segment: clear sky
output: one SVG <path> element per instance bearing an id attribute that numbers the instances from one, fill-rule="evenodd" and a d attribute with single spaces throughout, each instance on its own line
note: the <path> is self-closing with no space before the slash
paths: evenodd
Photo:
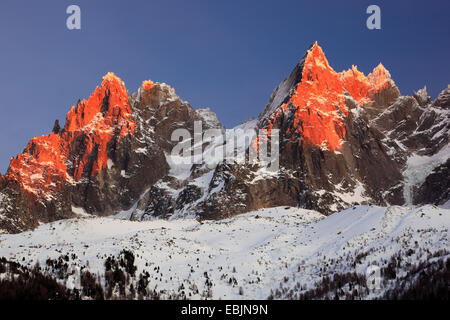
<path id="1" fill-rule="evenodd" d="M 147 1 L 79 0 L 37 1 L 1 0 L 0 5 L 0 172 L 5 173 L 11 157 L 22 151 L 31 137 L 49 133 L 56 118 L 64 123 L 66 112 L 78 99 L 87 98 L 107 71 L 112 71 L 124 80 L 130 93 L 134 92 L 145 79 L 169 83 L 183 99 L 189 101 L 194 108 L 209 107 L 216 112 L 226 127 L 231 127 L 252 116 L 256 117 L 266 104 L 273 89 L 289 74 L 311 43 L 317 40 L 324 50 L 331 65 L 338 72 L 355 64 L 367 75 L 380 61 L 389 69 L 401 92 L 409 95 L 426 84 L 433 99 L 450 82 L 450 0 L 410 1 L 403 0 L 387 1 L 343 0 L 320 1 L 246 0 L 169 0 Z M 375 3 L 381 7 L 381 30 L 367 30 L 366 25 L 366 7 Z M 66 9 L 71 3 L 81 7 L 81 30 L 67 30 L 66 25 Z"/>

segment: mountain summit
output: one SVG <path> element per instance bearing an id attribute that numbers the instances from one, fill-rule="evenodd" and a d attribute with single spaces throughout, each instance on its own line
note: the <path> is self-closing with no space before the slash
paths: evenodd
<path id="1" fill-rule="evenodd" d="M 300 138 L 298 143 L 305 142 L 312 145 L 327 147 L 332 150 L 341 149 L 341 145 L 346 133 L 346 128 L 342 119 L 348 117 L 349 108 L 346 103 L 346 95 L 352 98 L 361 106 L 373 103 L 376 95 L 389 88 L 395 88 L 399 96 L 398 91 L 388 72 L 381 63 L 367 77 L 354 66 L 349 70 L 338 73 L 330 66 L 321 47 L 316 42 L 309 49 L 302 60 L 287 79 L 276 89 L 269 103 L 259 117 L 260 123 L 264 122 L 262 126 L 269 130 L 280 115 L 290 113 L 293 117 L 291 126 L 286 133 L 296 133 Z"/>
<path id="2" fill-rule="evenodd" d="M 102 85 L 96 88 L 88 100 L 79 101 L 76 106 L 72 107 L 67 114 L 65 127 L 61 130 L 59 126 L 48 135 L 33 138 L 22 153 L 12 159 L 5 178 L 9 181 L 16 181 L 24 191 L 48 199 L 54 197 L 52 193 L 60 191 L 64 182 L 76 183 L 82 179 L 94 176 L 107 167 L 107 148 L 109 143 L 120 143 L 120 139 L 126 135 L 134 133 L 135 125 L 132 115 L 127 91 L 123 82 L 111 72 L 103 77 Z"/>
<path id="3" fill-rule="evenodd" d="M 449 171 L 450 87 L 443 91 L 433 102 L 424 87 L 411 97 L 401 95 L 389 72 L 381 63 L 367 76 L 354 67 L 338 73 L 331 67 L 322 48 L 315 42 L 287 78 L 274 90 L 267 105 L 256 120 L 250 121 L 234 129 L 266 129 L 270 140 L 270 130 L 280 129 L 280 170 L 270 173 L 263 163 L 247 164 L 236 161 L 211 161 L 211 151 L 225 143 L 219 138 L 202 144 L 203 163 L 181 166 L 176 164 L 170 152 L 177 143 L 171 140 L 172 131 L 183 128 L 193 135 L 196 120 L 201 122 L 204 129 L 225 130 L 211 109 L 195 109 L 176 95 L 175 90 L 166 84 L 147 80 L 130 96 L 122 80 L 109 72 L 87 100 L 80 101 L 68 111 L 64 128 L 56 121 L 51 134 L 32 139 L 21 154 L 12 159 L 8 170 L 0 179 L 0 232 L 18 232 L 36 227 L 41 223 L 87 214 L 102 216 L 116 214 L 123 218 L 137 220 L 194 216 L 204 219 L 218 219 L 262 208 L 278 206 L 297 206 L 329 214 L 356 204 L 398 205 L 426 203 L 443 204 L 450 199 Z"/>

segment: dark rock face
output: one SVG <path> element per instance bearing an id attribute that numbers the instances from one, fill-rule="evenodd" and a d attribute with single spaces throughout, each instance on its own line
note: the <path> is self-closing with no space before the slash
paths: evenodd
<path id="1" fill-rule="evenodd" d="M 448 87 L 441 92 L 437 98 L 433 103 L 433 107 L 441 109 L 448 110 L 450 109 L 450 84 Z"/>
<path id="2" fill-rule="evenodd" d="M 3 188 L 0 192 L 0 231 L 12 233 L 16 233 L 34 228 L 44 221 L 52 221 L 69 218 L 73 217 L 70 201 L 66 192 L 64 192 L 50 199 L 38 199 L 24 190 L 18 182 L 5 179 Z M 62 182 L 58 182 L 58 187 L 63 186 Z"/>
<path id="3" fill-rule="evenodd" d="M 206 199 L 201 206 L 197 206 L 197 213 L 206 218 L 220 219 L 234 214 L 266 207 L 285 205 L 292 205 L 317 210 L 327 215 L 354 204 L 401 205 L 408 203 L 442 203 L 449 199 L 447 190 L 448 180 L 444 165 L 436 169 L 419 188 L 414 187 L 411 195 L 404 191 L 410 177 L 405 176 L 409 158 L 414 155 L 432 156 L 439 152 L 446 152 L 444 148 L 448 145 L 448 136 L 450 121 L 449 114 L 438 110 L 447 110 L 448 98 L 448 88 L 442 92 L 436 100 L 432 102 L 425 88 L 419 91 L 412 97 L 401 96 L 397 86 L 388 78 L 385 86 L 374 94 L 369 101 L 359 98 L 366 103 L 362 107 L 349 92 L 344 89 L 345 103 L 349 112 L 343 119 L 342 147 L 336 152 L 326 147 L 314 145 L 304 140 L 304 136 L 293 129 L 298 118 L 296 113 L 299 108 L 291 103 L 307 59 L 306 55 L 290 75 L 274 91 L 266 107 L 258 118 L 258 128 L 276 128 L 280 130 L 280 159 L 281 169 L 277 174 L 266 176 L 260 174 L 258 166 L 231 164 L 217 166 L 214 177 L 221 173 L 222 188 L 217 192 L 212 193 L 209 188 Z M 374 71 L 374 76 L 380 77 L 380 68 Z M 313 78 L 319 81 L 330 81 L 328 79 Z M 321 130 L 319 122 L 315 129 Z M 431 198 L 433 192 L 437 195 Z M 311 108 L 308 113 L 315 111 Z M 413 199 L 406 199 L 409 195 Z"/>
<path id="4" fill-rule="evenodd" d="M 431 174 L 427 176 L 425 180 L 416 190 L 414 194 L 414 203 L 419 204 L 432 203 L 438 205 L 442 205 L 450 199 L 450 159 L 443 164 L 434 169 Z"/>
<path id="5" fill-rule="evenodd" d="M 413 94 L 413 96 L 417 101 L 422 108 L 431 102 L 431 98 L 428 94 L 426 86 L 424 88 L 419 90 Z"/>
<path id="6" fill-rule="evenodd" d="M 195 122 L 201 123 L 203 129 L 225 129 L 210 109 L 194 109 L 186 102 L 181 100 L 168 85 L 146 81 L 130 98 L 121 80 L 111 74 L 105 75 L 104 82 L 87 101 L 80 101 L 70 111 L 63 129 L 56 120 L 52 134 L 32 139 L 23 153 L 14 158 L 7 173 L 0 177 L 0 232 L 20 232 L 50 221 L 74 217 L 81 210 L 89 214 L 105 216 L 120 213 L 124 217 L 135 220 L 196 216 L 202 219 L 220 219 L 262 208 L 278 206 L 297 206 L 329 214 L 355 204 L 400 205 L 406 204 L 445 203 L 450 197 L 449 174 L 450 86 L 432 101 L 424 87 L 411 97 L 402 96 L 387 71 L 381 64 L 367 77 L 355 68 L 337 74 L 330 66 L 319 46 L 314 43 L 286 79 L 274 90 L 267 105 L 256 120 L 248 121 L 237 128 L 280 129 L 280 169 L 272 172 L 262 163 L 243 163 L 234 158 L 211 163 L 210 150 L 225 146 L 222 137 L 189 146 L 189 152 L 199 147 L 204 154 L 200 163 L 179 166 L 174 164 L 171 152 L 178 141 L 171 141 L 175 129 L 185 129 L 193 138 Z M 257 139 L 269 139 L 269 135 Z"/>
<path id="7" fill-rule="evenodd" d="M 392 80 L 387 80 L 384 89 L 374 93 L 371 99 L 361 108 L 358 103 L 345 89 L 339 93 L 345 95 L 345 105 L 340 109 L 349 111 L 347 115 L 337 114 L 332 120 L 337 127 L 343 127 L 336 133 L 342 137 L 342 145 L 338 151 L 333 150 L 326 146 L 316 145 L 303 134 L 305 124 L 314 120 L 306 119 L 313 113 L 318 113 L 318 119 L 315 125 L 316 130 L 329 130 L 321 119 L 325 111 L 308 106 L 308 112 L 304 117 L 299 111 L 302 107 L 294 104 L 298 83 L 302 79 L 301 74 L 306 63 L 309 72 L 315 68 L 314 59 L 321 59 L 326 66 L 326 60 L 320 50 L 310 51 L 313 58 L 306 55 L 286 80 L 274 91 L 268 105 L 258 118 L 260 128 L 276 128 L 280 130 L 280 163 L 290 178 L 277 176 L 274 188 L 270 192 L 272 197 L 262 206 L 274 206 L 282 204 L 299 206 L 317 210 L 328 214 L 355 203 L 372 203 L 381 205 L 392 204 L 400 204 L 404 202 L 401 190 L 397 186 L 402 180 L 401 164 L 388 154 L 389 148 L 381 141 L 385 138 L 382 129 L 371 124 L 372 119 L 383 112 L 387 106 L 401 95 Z M 339 76 L 335 75 L 331 69 L 327 74 L 320 69 L 306 81 L 328 82 L 337 88 Z M 314 90 L 323 90 L 323 96 L 336 97 L 333 92 L 319 86 Z M 266 189 L 270 184 L 266 178 L 264 186 L 258 186 L 257 190 Z M 295 129 L 299 121 L 302 126 L 300 130 Z M 409 109 L 402 113 L 396 117 L 402 117 Z M 277 106 L 272 105 L 275 100 L 280 104 Z M 247 189 L 244 194 L 252 194 Z M 287 83 L 291 84 L 289 88 L 285 87 Z M 283 94 L 277 99 L 282 90 Z M 249 205 L 248 200 L 245 206 Z"/>
<path id="8" fill-rule="evenodd" d="M 392 104 L 381 114 L 371 120 L 374 126 L 386 134 L 387 138 L 398 143 L 400 143 L 406 147 L 406 154 L 412 152 L 416 152 L 421 155 L 432 155 L 444 147 L 448 143 L 450 127 L 450 113 L 447 111 L 449 102 L 445 97 L 449 95 L 450 89 L 447 88 L 439 95 L 435 101 L 422 106 L 413 97 L 401 97 Z M 425 88 L 423 93 L 428 97 Z M 423 98 L 421 101 L 428 100 Z"/>
<path id="9" fill-rule="evenodd" d="M 129 135 L 118 143 L 113 139 L 108 145 L 108 157 L 111 161 L 110 168 L 101 172 L 93 178 L 89 179 L 88 183 L 79 185 L 70 193 L 75 196 L 72 200 L 75 205 L 85 208 L 88 212 L 97 214 L 106 215 L 122 210 L 129 209 L 138 199 L 143 192 L 157 181 L 167 175 L 169 168 L 165 156 L 175 144 L 171 140 L 171 132 L 177 128 L 193 128 L 194 121 L 198 120 L 193 109 L 188 105 L 175 96 L 173 89 L 165 85 L 157 84 L 149 90 L 140 89 L 132 102 L 132 108 L 136 123 L 136 129 L 134 135 Z"/>
<path id="10" fill-rule="evenodd" d="M 175 209 L 180 210 L 181 210 L 187 205 L 201 198 L 202 194 L 202 190 L 198 187 L 194 185 L 187 185 L 187 186 L 183 188 L 183 189 L 176 200 L 176 204 Z"/>
<path id="11" fill-rule="evenodd" d="M 235 164 L 227 164 L 223 163 L 217 167 L 214 173 L 214 178 L 211 182 L 209 190 L 209 195 L 198 209 L 202 218 L 209 219 L 221 219 L 230 217 L 236 214 L 273 206 L 295 206 L 299 204 L 301 195 L 304 191 L 301 180 L 291 175 L 284 170 L 278 173 L 277 178 L 268 176 L 262 178 L 258 173 L 258 167 L 254 166 L 246 166 Z M 210 192 L 219 185 L 224 185 L 219 191 L 212 193 Z"/>
<path id="12" fill-rule="evenodd" d="M 143 203 L 146 205 L 141 206 L 143 209 L 140 215 L 133 214 L 130 218 L 132 220 L 140 220 L 153 217 L 163 218 L 167 218 L 174 213 L 175 202 L 173 198 L 163 189 L 153 186 L 152 186 L 150 190 L 146 193 L 143 199 Z"/>
<path id="13" fill-rule="evenodd" d="M 87 134 L 73 136 L 67 132 L 63 134 L 67 145 L 67 178 L 55 178 L 49 186 L 48 197 L 42 197 L 28 191 L 20 181 L 16 181 L 12 178 L 6 179 L 0 176 L 0 213 L 4 216 L 0 221 L 0 229 L 9 232 L 17 232 L 35 227 L 41 222 L 47 222 L 75 216 L 73 208 L 79 208 L 90 214 L 101 215 L 109 215 L 124 210 L 130 209 L 144 192 L 160 179 L 166 176 L 169 170 L 165 155 L 176 143 L 171 141 L 171 132 L 177 128 L 187 128 L 192 132 L 194 121 L 202 121 L 189 104 L 180 100 L 169 86 L 157 83 L 149 90 L 140 89 L 131 100 L 129 106 L 133 113 L 134 133 L 120 137 L 119 128 L 109 141 L 105 141 L 107 161 L 104 168 L 95 174 L 94 168 L 98 167 L 101 155 L 99 151 L 102 142 Z M 111 93 L 101 100 L 101 114 L 106 115 L 114 106 L 115 93 Z M 79 181 L 75 180 L 79 159 L 87 155 Z M 56 122 L 53 134 L 61 139 L 64 130 L 58 129 L 59 122 Z M 35 149 L 31 145 L 30 150 Z"/>
<path id="14" fill-rule="evenodd" d="M 60 123 L 59 125 L 59 120 L 55 120 L 54 126 L 52 132 L 56 134 L 58 134 L 61 130 Z"/>
<path id="15" fill-rule="evenodd" d="M 346 133 L 343 137 L 342 147 L 337 153 L 322 147 L 300 142 L 302 138 L 292 130 L 295 120 L 295 107 L 289 104 L 286 109 L 293 112 L 282 112 L 274 118 L 270 116 L 270 111 L 277 113 L 277 108 L 272 105 L 275 100 L 284 105 L 295 94 L 296 80 L 301 81 L 301 69 L 304 65 L 304 58 L 285 81 L 274 91 L 268 105 L 257 120 L 258 128 L 263 128 L 269 123 L 267 119 L 276 119 L 271 122 L 272 127 L 280 129 L 280 171 L 266 174 L 260 164 L 246 164 L 223 162 L 209 170 L 203 165 L 194 165 L 184 178 L 162 178 L 140 202 L 132 218 L 138 220 L 154 217 L 166 217 L 196 215 L 204 219 L 219 219 L 261 208 L 286 205 L 314 209 L 326 214 L 330 214 L 354 204 L 370 203 L 381 205 L 401 205 L 405 203 L 404 180 L 403 172 L 409 156 L 416 152 L 432 155 L 448 143 L 446 138 L 437 134 L 444 131 L 449 122 L 445 115 L 436 113 L 432 106 L 425 89 L 421 90 L 416 97 L 402 97 L 394 83 L 390 81 L 385 89 L 375 94 L 372 101 L 362 107 L 344 90 L 345 104 L 349 111 L 347 116 L 343 118 Z M 437 186 L 427 183 L 421 188 L 431 190 Z M 195 185 L 203 176 L 207 183 Z M 293 84 L 292 88 L 282 87 L 285 83 Z M 424 201 L 414 196 L 415 202 Z M 428 197 L 427 202 L 437 201 Z M 428 108 L 420 105 L 426 102 Z M 432 130 L 432 137 L 426 134 Z"/>
<path id="16" fill-rule="evenodd" d="M 196 114 L 198 115 L 201 120 L 203 124 L 203 129 L 224 129 L 223 125 L 220 122 L 217 116 L 213 111 L 208 108 L 203 108 L 205 109 L 198 109 L 196 110 Z"/>
<path id="17" fill-rule="evenodd" d="M 302 73 L 307 53 L 305 54 L 299 63 L 295 67 L 288 77 L 274 90 L 270 98 L 268 103 L 258 117 L 258 122 L 261 126 L 261 122 L 265 120 L 269 116 L 282 104 L 287 102 L 291 97 L 297 84 L 301 81 L 302 77 Z M 310 47 L 310 48 L 314 45 L 311 45 Z"/>

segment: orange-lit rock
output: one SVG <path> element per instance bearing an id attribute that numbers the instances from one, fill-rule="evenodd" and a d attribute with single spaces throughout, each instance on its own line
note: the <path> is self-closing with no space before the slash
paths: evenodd
<path id="1" fill-rule="evenodd" d="M 135 124 L 131 112 L 128 99 L 128 93 L 123 82 L 116 76 L 112 73 L 108 73 L 103 79 L 101 87 L 97 87 L 89 99 L 81 101 L 77 106 L 72 107 L 67 116 L 65 129 L 68 134 L 73 132 L 75 136 L 86 133 L 90 133 L 87 143 L 87 149 L 74 165 L 76 169 L 75 172 L 75 180 L 79 180 L 81 176 L 88 157 L 97 145 L 98 149 L 97 161 L 94 163 L 91 174 L 94 175 L 107 166 L 106 144 L 117 134 L 119 139 L 128 134 L 134 134 Z"/>
<path id="2" fill-rule="evenodd" d="M 329 65 L 322 50 L 316 43 L 310 50 L 306 58 L 302 74 L 302 80 L 298 85 L 296 90 L 290 101 L 296 108 L 294 122 L 294 129 L 304 137 L 305 142 L 315 145 L 321 145 L 325 144 L 333 151 L 340 146 L 340 141 L 345 135 L 345 128 L 339 111 L 346 117 L 348 114 L 343 94 L 343 84 L 339 76 Z"/>
<path id="3" fill-rule="evenodd" d="M 381 91 L 387 87 L 391 78 L 391 76 L 387 69 L 380 63 L 373 71 L 373 72 L 368 75 L 368 78 L 372 86 L 371 90 L 369 92 L 372 96 L 376 93 Z"/>
<path id="4" fill-rule="evenodd" d="M 15 158 L 11 159 L 10 165 L 6 177 L 8 179 L 13 179 L 19 182 L 26 191 L 37 194 L 45 193 L 51 187 L 56 187 L 66 176 L 66 171 L 67 167 L 65 163 L 68 152 L 65 149 L 65 144 L 58 135 L 52 133 L 47 136 L 35 137 L 31 140 L 25 150 Z"/>
<path id="5" fill-rule="evenodd" d="M 368 97 L 369 92 L 372 88 L 371 84 L 366 76 L 361 72 L 357 68 L 354 64 L 350 70 L 344 71 L 340 73 L 340 78 L 343 84 L 343 86 L 356 101 L 361 105 L 367 104 L 371 101 Z"/>
<path id="6" fill-rule="evenodd" d="M 338 73 L 330 66 L 321 47 L 316 42 L 308 51 L 304 61 L 301 80 L 297 85 L 295 91 L 288 102 L 282 105 L 270 115 L 266 128 L 269 134 L 274 124 L 279 117 L 281 112 L 287 113 L 294 112 L 294 119 L 292 127 L 287 129 L 288 133 L 296 132 L 299 137 L 300 142 L 318 146 L 334 151 L 341 148 L 341 144 L 346 134 L 344 120 L 348 115 L 348 110 L 345 103 L 344 89 L 362 106 L 371 102 L 375 93 L 379 92 L 387 87 L 390 79 L 390 73 L 380 64 L 367 77 L 354 66 L 349 70 Z"/>
<path id="7" fill-rule="evenodd" d="M 153 81 L 149 80 L 146 80 L 142 82 L 142 85 L 143 89 L 147 91 L 154 87 L 154 85 Z"/>
<path id="8" fill-rule="evenodd" d="M 103 169 L 107 167 L 107 143 L 113 139 L 119 140 L 128 134 L 134 134 L 135 125 L 128 100 L 128 93 L 123 82 L 111 72 L 103 77 L 102 83 L 87 100 L 80 101 L 77 105 L 72 107 L 67 115 L 65 128 L 62 132 L 33 138 L 22 153 L 11 160 L 6 178 L 18 181 L 24 189 L 32 193 L 49 196 L 46 192 L 51 189 L 57 189 L 64 182 L 75 182 L 80 180 L 90 157 L 95 157 L 89 174 L 94 175 Z M 76 150 L 75 141 L 82 141 L 83 148 Z M 68 174 L 68 165 L 73 168 L 73 176 Z M 71 155 L 71 163 L 69 163 L 69 155 Z"/>
<path id="9" fill-rule="evenodd" d="M 344 87 L 357 102 L 362 106 L 369 103 L 373 100 L 374 94 L 383 90 L 389 85 L 390 75 L 381 63 L 366 77 L 362 72 L 357 70 L 357 66 L 352 66 L 352 69 L 339 73 Z"/>

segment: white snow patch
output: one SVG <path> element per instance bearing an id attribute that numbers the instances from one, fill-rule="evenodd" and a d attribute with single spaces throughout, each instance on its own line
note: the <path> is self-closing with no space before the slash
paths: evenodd
<path id="1" fill-rule="evenodd" d="M 444 163 L 450 158 L 450 144 L 447 144 L 438 152 L 431 156 L 422 156 L 415 154 L 412 155 L 408 158 L 406 168 L 403 173 L 404 181 L 404 198 L 407 205 L 412 205 L 413 200 L 412 197 L 412 188 L 415 186 L 420 186 L 424 182 L 426 178 L 435 168 Z"/>
<path id="2" fill-rule="evenodd" d="M 121 170 L 121 176 L 125 178 L 129 178 L 132 176 L 127 175 L 125 170 Z"/>
<path id="3" fill-rule="evenodd" d="M 32 231 L 16 234 L 0 235 L 0 256 L 22 263 L 22 259 L 32 267 L 38 260 L 43 267 L 47 258 L 56 259 L 62 254 L 75 254 L 79 257 L 70 263 L 70 269 L 85 265 L 93 273 L 104 274 L 104 258 L 109 255 L 117 256 L 124 247 L 135 252 L 137 272 L 149 271 L 150 289 L 163 290 L 162 298 L 171 293 L 177 293 L 182 283 L 193 299 L 202 299 L 201 293 L 207 290 L 204 273 L 207 272 L 212 284 L 212 299 L 265 299 L 281 285 L 293 288 L 298 281 L 304 288 L 311 288 L 324 276 L 323 269 L 327 265 L 327 274 L 351 272 L 365 273 L 368 266 L 375 261 L 382 263 L 400 250 L 404 251 L 408 248 L 419 248 L 432 252 L 449 247 L 450 210 L 429 206 L 417 208 L 393 207 L 358 206 L 326 217 L 315 211 L 286 207 L 267 208 L 220 221 L 204 221 L 200 223 L 194 219 L 164 220 L 137 222 L 97 217 L 70 219 L 42 225 Z M 414 264 L 423 258 L 416 249 L 414 254 L 404 257 L 402 262 Z M 366 257 L 353 266 L 354 256 L 360 253 L 367 253 Z M 70 287 L 79 287 L 75 272 L 74 278 L 69 281 Z M 192 283 L 197 285 L 199 294 L 189 289 Z M 229 278 L 235 278 L 238 285 L 230 284 Z M 382 290 L 374 293 L 380 297 L 384 294 Z M 243 294 L 239 295 L 239 287 L 243 288 Z M 336 262 L 330 265 L 330 258 Z"/>
<path id="4" fill-rule="evenodd" d="M 82 208 L 73 206 L 71 208 L 73 213 L 74 213 L 79 216 L 84 217 L 90 217 L 91 215 L 84 210 L 86 209 Z"/>
<path id="5" fill-rule="evenodd" d="M 449 209 L 450 209 L 450 200 L 447 200 L 445 203 L 439 206 L 440 208 Z"/>
<path id="6" fill-rule="evenodd" d="M 110 159 L 108 159 L 107 162 L 107 168 L 110 169 L 114 166 L 114 162 Z"/>
<path id="7" fill-rule="evenodd" d="M 148 149 L 144 148 L 140 147 L 142 148 L 137 148 L 134 152 L 136 153 L 147 154 L 147 150 Z"/>
<path id="8" fill-rule="evenodd" d="M 168 175 L 176 178 L 179 180 L 184 180 L 188 178 L 190 176 L 191 172 L 192 164 L 190 158 L 191 157 L 185 157 L 173 155 L 165 154 L 166 160 L 170 167 Z"/>

